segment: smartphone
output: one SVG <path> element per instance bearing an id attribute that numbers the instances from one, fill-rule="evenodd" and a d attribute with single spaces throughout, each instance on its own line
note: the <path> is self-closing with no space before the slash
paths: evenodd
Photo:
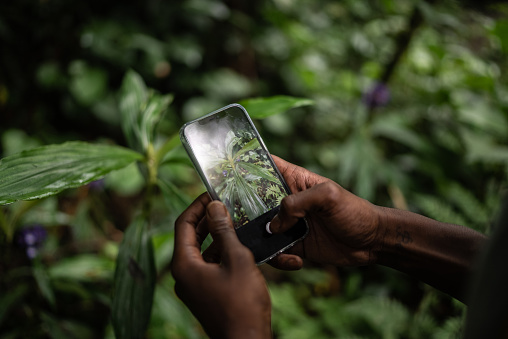
<path id="1" fill-rule="evenodd" d="M 231 104 L 185 124 L 180 131 L 180 138 L 199 175 L 212 199 L 222 201 L 226 206 L 231 216 L 239 240 L 253 252 L 257 265 L 267 261 L 305 237 L 309 231 L 306 221 L 302 218 L 293 228 L 282 234 L 269 234 L 267 225 L 278 212 L 282 199 L 291 193 L 248 114 L 240 104 Z"/>

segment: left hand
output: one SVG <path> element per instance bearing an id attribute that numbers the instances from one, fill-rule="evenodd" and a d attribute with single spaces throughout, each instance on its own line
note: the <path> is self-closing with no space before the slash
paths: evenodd
<path id="1" fill-rule="evenodd" d="M 234 230 L 232 222 L 226 207 L 220 202 L 216 201 L 211 202 L 207 194 L 202 194 L 182 214 L 175 223 L 175 245 L 172 266 L 172 272 L 176 282 L 175 290 L 180 299 L 185 303 L 200 322 L 210 338 L 271 338 L 271 302 L 264 278 L 255 263 L 252 252 L 240 243 Z M 220 253 L 221 264 L 205 262 L 201 254 L 200 247 L 208 229 Z"/>

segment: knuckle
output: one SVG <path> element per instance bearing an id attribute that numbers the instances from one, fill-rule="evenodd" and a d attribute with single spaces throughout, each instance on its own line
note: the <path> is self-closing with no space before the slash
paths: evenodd
<path id="1" fill-rule="evenodd" d="M 218 220 L 210 231 L 213 235 L 221 237 L 229 234 L 234 231 L 232 227 L 227 219 L 222 219 L 224 220 Z"/>
<path id="2" fill-rule="evenodd" d="M 294 204 L 294 195 L 288 195 L 282 199 L 280 209 L 281 213 L 285 213 L 290 214 L 292 210 L 292 208 Z"/>
<path id="3" fill-rule="evenodd" d="M 324 199 L 326 201 L 336 201 L 342 195 L 342 191 L 341 187 L 337 184 L 331 181 L 327 181 L 327 182 L 320 184 L 320 194 Z"/>

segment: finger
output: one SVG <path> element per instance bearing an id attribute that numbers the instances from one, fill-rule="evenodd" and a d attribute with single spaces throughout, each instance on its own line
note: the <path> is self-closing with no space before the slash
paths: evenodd
<path id="1" fill-rule="evenodd" d="M 207 207 L 207 222 L 209 229 L 209 231 L 220 250 L 220 256 L 224 265 L 228 266 L 245 265 L 246 261 L 250 261 L 254 263 L 253 255 L 239 240 L 234 229 L 231 218 L 224 204 L 219 201 L 212 201 Z"/>
<path id="2" fill-rule="evenodd" d="M 277 214 L 272 220 L 269 227 L 271 232 L 274 234 L 282 233 L 294 226 L 300 218 L 304 218 L 308 212 L 308 202 L 304 199 L 309 194 L 303 194 L 307 191 L 305 191 L 298 193 L 285 197 L 281 202 L 280 208 Z"/>
<path id="3" fill-rule="evenodd" d="M 200 246 L 196 232 L 196 228 L 205 215 L 206 211 L 206 207 L 210 200 L 209 196 L 206 194 L 202 194 L 181 214 L 175 223 L 175 239 L 174 252 L 172 266 L 173 271 L 177 267 L 184 267 L 193 262 L 202 261 Z"/>
<path id="4" fill-rule="evenodd" d="M 206 215 L 205 217 L 201 219 L 196 228 L 196 239 L 200 246 L 202 245 L 209 233 L 208 230 Z"/>
<path id="5" fill-rule="evenodd" d="M 290 191 L 294 193 L 300 191 L 298 183 L 295 177 L 295 170 L 297 166 L 284 160 L 281 158 L 272 154 L 271 156 L 275 163 L 280 173 L 281 173 L 289 187 Z"/>
<path id="6" fill-rule="evenodd" d="M 220 263 L 221 259 L 220 250 L 220 248 L 218 247 L 216 242 L 212 242 L 208 248 L 204 251 L 202 255 L 205 262 L 212 263 Z"/>
<path id="7" fill-rule="evenodd" d="M 278 269 L 289 271 L 300 270 L 303 266 L 303 262 L 302 258 L 296 255 L 292 254 L 281 253 L 269 261 L 268 264 Z"/>
<path id="8" fill-rule="evenodd" d="M 286 197 L 282 200 L 279 212 L 273 219 L 270 224 L 271 233 L 283 233 L 295 225 L 298 221 L 298 219 L 306 217 L 309 213 L 327 209 L 333 205 L 337 204 L 340 199 L 341 189 L 337 184 L 331 181 L 329 181 L 315 186 L 307 190 L 290 195 Z"/>
<path id="9" fill-rule="evenodd" d="M 320 183 L 327 181 L 328 179 L 310 171 L 304 168 L 293 164 L 284 160 L 279 157 L 272 155 L 272 157 L 277 167 L 284 178 L 290 189 L 294 193 L 306 190 Z"/>

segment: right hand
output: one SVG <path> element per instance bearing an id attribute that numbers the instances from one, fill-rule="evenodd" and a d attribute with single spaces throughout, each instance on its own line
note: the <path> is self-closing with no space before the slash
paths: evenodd
<path id="1" fill-rule="evenodd" d="M 270 226 L 272 233 L 282 233 L 294 226 L 299 218 L 306 218 L 310 229 L 309 234 L 302 241 L 297 243 L 291 248 L 270 261 L 271 265 L 280 269 L 293 270 L 301 268 L 303 264 L 302 258 L 308 259 L 315 262 L 337 266 L 357 266 L 370 264 L 376 261 L 374 255 L 379 239 L 378 229 L 381 210 L 376 206 L 365 200 L 354 195 L 331 180 L 285 161 L 273 155 L 276 165 L 288 184 L 293 194 L 286 197 L 282 200 L 280 211 L 272 221 Z"/>

